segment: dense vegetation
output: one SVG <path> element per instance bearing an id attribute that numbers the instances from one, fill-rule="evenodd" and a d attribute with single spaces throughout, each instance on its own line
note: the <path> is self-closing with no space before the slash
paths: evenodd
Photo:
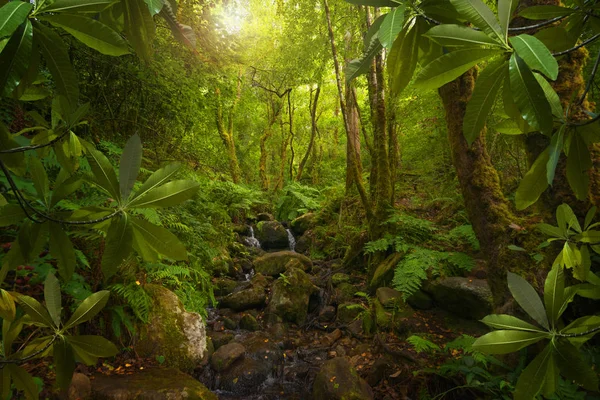
<path id="1" fill-rule="evenodd" d="M 91 373 L 131 367 L 176 366 L 226 393 L 243 393 L 217 384 L 207 375 L 229 371 L 211 357 L 222 331 L 265 331 L 298 361 L 311 332 L 327 332 L 325 354 L 334 361 L 343 357 L 352 339 L 366 345 L 373 360 L 360 365 L 357 356 L 347 358 L 380 398 L 439 398 L 593 399 L 598 389 L 599 274 L 600 232 L 595 213 L 600 201 L 600 116 L 594 109 L 600 95 L 596 79 L 600 57 L 600 3 L 594 0 L 280 0 L 267 2 L 255 0 L 0 0 L 0 264 L 2 333 L 0 399 L 70 396 L 74 371 Z M 155 328 L 162 287 L 175 294 L 187 312 L 200 314 L 203 361 L 189 367 L 171 346 L 146 352 L 144 338 Z M 343 384 L 339 368 L 328 382 L 326 364 L 317 356 L 318 365 L 302 375 L 316 399 L 330 398 Z M 462 311 L 438 297 L 440 282 L 460 282 L 486 301 L 480 309 L 463 297 Z M 296 254 L 275 270 L 265 260 L 291 245 Z M 259 294 L 255 304 L 248 308 L 235 302 L 235 293 Z M 387 354 L 396 358 L 385 377 L 372 378 Z M 281 292 L 297 296 L 302 307 L 285 306 Z M 159 317 L 167 326 L 186 312 Z M 370 389 L 351 393 L 361 399 L 374 395 Z M 204 324 L 208 321 L 212 335 L 207 349 Z M 273 333 L 278 326 L 299 338 Z M 403 375 L 400 362 L 408 362 L 410 372 Z M 343 332 L 349 342 L 335 347 Z"/>

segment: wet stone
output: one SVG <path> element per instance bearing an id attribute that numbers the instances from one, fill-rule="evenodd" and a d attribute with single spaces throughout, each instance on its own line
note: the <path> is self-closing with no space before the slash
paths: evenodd
<path id="1" fill-rule="evenodd" d="M 244 354 L 246 350 L 244 346 L 238 343 L 229 343 L 218 348 L 212 356 L 210 363 L 212 368 L 217 372 L 221 372 L 226 370 L 237 360 L 241 358 Z"/>

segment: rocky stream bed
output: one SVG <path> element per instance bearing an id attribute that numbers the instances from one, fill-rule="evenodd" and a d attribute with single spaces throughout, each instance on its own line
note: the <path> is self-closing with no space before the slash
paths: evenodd
<path id="1" fill-rule="evenodd" d="M 293 233 L 278 222 L 268 219 L 255 225 L 240 228 L 240 241 L 248 246 L 248 257 L 233 260 L 215 280 L 218 308 L 210 309 L 206 322 L 197 314 L 186 312 L 174 294 L 159 286 L 149 287 L 154 303 L 150 324 L 141 333 L 135 348 L 140 357 L 163 357 L 163 365 L 120 375 L 95 374 L 88 383 L 72 386 L 73 398 L 118 399 L 245 399 L 262 400 L 279 399 L 352 400 L 375 399 L 417 399 L 415 379 L 414 372 L 437 363 L 426 355 L 416 353 L 405 339 L 412 334 L 426 334 L 430 340 L 441 345 L 463 333 L 478 334 L 486 330 L 475 321 L 462 318 L 480 318 L 490 310 L 490 293 L 485 281 L 473 277 L 444 279 L 427 283 L 424 288 L 405 302 L 400 293 L 388 287 L 396 261 L 393 255 L 381 264 L 371 282 L 366 282 L 365 274 L 341 267 L 341 260 L 314 261 L 295 248 L 297 239 L 300 248 L 306 228 L 295 224 Z M 448 389 L 459 383 L 440 378 L 424 384 Z"/>

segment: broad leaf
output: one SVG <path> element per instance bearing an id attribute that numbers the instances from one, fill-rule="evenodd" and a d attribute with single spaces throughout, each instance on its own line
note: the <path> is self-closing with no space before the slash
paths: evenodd
<path id="1" fill-rule="evenodd" d="M 480 321 L 494 329 L 503 330 L 513 330 L 535 332 L 543 332 L 537 327 L 520 319 L 510 315 L 500 314 L 493 314 L 485 317 Z"/>
<path id="2" fill-rule="evenodd" d="M 552 26 L 552 27 L 541 30 L 537 32 L 534 36 L 538 39 L 552 52 L 558 52 L 566 50 L 572 47 L 572 39 L 567 31 L 563 27 L 557 26 Z"/>
<path id="3" fill-rule="evenodd" d="M 564 119 L 564 111 L 559 97 L 552 87 L 544 77 L 537 73 L 533 73 L 535 77 L 543 91 L 550 105 L 552 112 L 554 116 L 560 119 Z"/>
<path id="4" fill-rule="evenodd" d="M 369 47 L 360 59 L 352 60 L 346 67 L 345 73 L 346 77 L 346 81 L 349 82 L 358 76 L 364 74 L 368 72 L 371 66 L 373 58 L 381 51 L 382 47 L 381 43 L 377 37 L 373 37 Z"/>
<path id="5" fill-rule="evenodd" d="M 586 214 L 586 216 L 584 221 L 584 225 L 583 229 L 588 229 L 590 226 L 595 216 L 597 211 L 597 207 L 595 206 L 591 207 Z"/>
<path id="6" fill-rule="evenodd" d="M 19 153 L 9 154 L 4 154 L 0 155 L 0 159 L 4 162 L 8 169 L 20 175 L 25 172 L 25 162 L 24 153 L 20 152 Z M 5 149 L 10 149 L 19 147 L 19 144 L 15 141 L 10 133 L 4 123 L 0 122 L 0 148 Z"/>
<path id="7" fill-rule="evenodd" d="M 160 186 L 169 181 L 177 172 L 181 168 L 181 164 L 177 163 L 172 163 L 163 168 L 156 171 L 144 182 L 137 192 L 131 199 L 134 199 L 143 195 L 150 190 Z"/>
<path id="8" fill-rule="evenodd" d="M 38 387 L 32 377 L 24 368 L 17 365 L 11 364 L 6 364 L 4 368 L 5 368 L 10 375 L 14 384 L 16 388 L 24 393 L 26 399 L 30 400 L 34 399 L 38 400 Z"/>
<path id="9" fill-rule="evenodd" d="M 549 157 L 548 162 L 546 168 L 546 175 L 547 183 L 551 186 L 554 179 L 556 169 L 560 156 L 562 152 L 564 141 L 564 136 L 566 125 L 562 125 L 560 129 L 552 136 L 549 148 Z"/>
<path id="10" fill-rule="evenodd" d="M 424 67 L 417 76 L 415 85 L 423 90 L 436 89 L 457 78 L 481 61 L 492 58 L 502 53 L 504 50 L 490 49 L 460 49 L 443 55 Z"/>
<path id="11" fill-rule="evenodd" d="M 569 8 L 552 5 L 539 5 L 526 8 L 519 13 L 520 16 L 528 19 L 535 20 L 544 20 L 569 15 L 576 11 L 570 8 Z"/>
<path id="12" fill-rule="evenodd" d="M 492 10 L 488 7 L 480 0 L 450 0 L 451 3 L 462 16 L 484 32 L 490 37 L 499 43 L 504 44 L 506 43 L 504 34 L 502 29 Z"/>
<path id="13" fill-rule="evenodd" d="M 598 391 L 598 374 L 584 361 L 576 347 L 567 340 L 560 338 L 556 344 L 556 349 L 555 356 L 558 362 L 561 374 L 569 380 L 574 381 L 583 386 L 586 390 L 593 391 Z"/>
<path id="14" fill-rule="evenodd" d="M 138 176 L 141 165 L 142 157 L 142 144 L 139 137 L 136 133 L 127 141 L 120 159 L 119 174 L 120 191 L 122 199 L 126 200 L 129 196 Z"/>
<path id="15" fill-rule="evenodd" d="M 143 0 L 121 0 L 125 18 L 125 34 L 128 40 L 132 45 L 139 57 L 148 63 L 152 56 L 152 49 L 151 45 L 155 34 L 155 24 L 151 14 L 147 6 Z"/>
<path id="16" fill-rule="evenodd" d="M 546 169 L 549 159 L 549 149 L 546 149 L 537 159 L 521 181 L 516 193 L 515 201 L 517 210 L 523 210 L 536 202 L 548 186 Z"/>
<path id="17" fill-rule="evenodd" d="M 463 124 L 463 129 L 465 138 L 470 146 L 478 137 L 485 125 L 488 116 L 494 104 L 498 93 L 503 83 L 508 65 L 505 60 L 501 59 L 485 68 L 476 81 L 475 88 L 467 106 Z"/>
<path id="18" fill-rule="evenodd" d="M 554 328 L 560 316 L 560 312 L 564 301 L 564 275 L 562 267 L 558 266 L 554 266 L 549 273 L 546 279 L 544 289 L 544 301 L 548 319 L 552 328 Z"/>
<path id="19" fill-rule="evenodd" d="M 58 327 L 60 323 L 61 307 L 61 298 L 60 285 L 58 279 L 51 273 L 49 273 L 45 281 L 44 286 L 44 298 L 46 305 L 46 307 L 56 327 Z"/>
<path id="20" fill-rule="evenodd" d="M 134 232 L 137 232 L 145 239 L 149 246 L 159 253 L 174 260 L 187 260 L 187 250 L 175 235 L 163 228 L 152 224 L 144 220 L 136 218 L 130 218 L 133 225 Z"/>
<path id="21" fill-rule="evenodd" d="M 105 279 L 107 279 L 114 275 L 124 260 L 128 258 L 132 250 L 133 233 L 131 224 L 129 222 L 129 216 L 124 213 L 116 217 L 112 218 L 105 242 L 105 248 L 102 260 L 102 269 Z"/>
<path id="22" fill-rule="evenodd" d="M 188 47 L 195 51 L 197 39 L 194 30 L 190 26 L 182 24 L 177 20 L 173 7 L 169 3 L 165 3 L 163 8 L 160 12 L 160 16 L 164 18 L 170 28 L 172 33 L 176 39 Z"/>
<path id="23" fill-rule="evenodd" d="M 82 302 L 65 325 L 64 331 L 89 320 L 96 316 L 106 305 L 110 295 L 110 291 L 104 290 L 95 293 L 91 295 Z"/>
<path id="24" fill-rule="evenodd" d="M 80 350 L 94 357 L 114 357 L 118 352 L 117 347 L 110 341 L 100 336 L 90 335 L 82 335 L 78 336 L 71 336 L 67 337 L 67 341 L 75 348 L 76 347 Z"/>
<path id="25" fill-rule="evenodd" d="M 48 177 L 46 173 L 45 169 L 40 159 L 34 156 L 29 159 L 30 171 L 34 186 L 39 198 L 41 199 L 44 204 L 48 204 L 47 201 L 49 189 L 49 184 Z"/>
<path id="26" fill-rule="evenodd" d="M 96 14 L 106 8 L 111 4 L 115 2 L 115 0 L 56 0 L 54 1 L 47 1 L 42 9 L 44 12 L 63 13 L 61 12 L 78 13 L 91 13 Z"/>
<path id="27" fill-rule="evenodd" d="M 12 225 L 19 224 L 26 216 L 25 212 L 23 211 L 22 207 L 16 204 L 7 204 L 7 205 L 0 207 L 0 227 L 4 227 Z"/>
<path id="28" fill-rule="evenodd" d="M 75 359 L 71 345 L 66 341 L 64 337 L 60 337 L 53 345 L 53 356 L 56 374 L 56 382 L 59 388 L 66 390 L 69 386 L 76 366 L 75 363 Z"/>
<path id="29" fill-rule="evenodd" d="M 17 1 L 11 1 L 0 8 L 0 38 L 11 35 L 26 19 L 33 7 L 33 5 L 27 2 Z"/>
<path id="30" fill-rule="evenodd" d="M 120 194 L 119 183 L 114 169 L 108 159 L 100 152 L 94 148 L 91 144 L 84 142 L 88 156 L 89 163 L 95 178 L 94 184 L 95 183 L 104 190 L 115 200 L 120 202 L 121 198 Z"/>
<path id="31" fill-rule="evenodd" d="M 57 260 L 58 271 L 62 279 L 66 282 L 69 282 L 75 270 L 76 262 L 75 252 L 72 244 L 68 236 L 59 223 L 51 222 L 50 225 L 50 252 Z"/>
<path id="32" fill-rule="evenodd" d="M 142 196 L 138 197 L 127 205 L 130 208 L 143 208 L 152 207 L 150 208 L 167 207 L 177 205 L 193 197 L 197 192 L 199 188 L 199 183 L 189 180 L 177 180 L 165 184 L 161 186 L 148 191 Z"/>
<path id="33" fill-rule="evenodd" d="M 38 301 L 31 297 L 23 295 L 19 295 L 17 298 L 18 304 L 22 307 L 26 314 L 30 317 L 32 322 L 39 324 L 46 327 L 51 327 L 55 326 L 54 322 L 48 312 Z"/>
<path id="34" fill-rule="evenodd" d="M 33 28 L 28 19 L 17 28 L 0 54 L 0 95 L 9 96 L 17 88 L 23 76 L 27 71 L 31 58 L 33 43 Z"/>
<path id="35" fill-rule="evenodd" d="M 422 31 L 424 24 L 419 19 L 415 19 L 410 23 L 405 26 L 405 30 L 403 30 L 395 41 L 389 54 L 387 67 L 391 80 L 391 88 L 392 96 L 395 97 L 401 93 L 411 81 L 418 62 L 419 46 Z"/>
<path id="36" fill-rule="evenodd" d="M 510 59 L 509 70 L 510 86 L 514 101 L 520 111 L 523 118 L 529 125 L 542 132 L 548 134 L 552 131 L 553 121 L 551 108 L 543 90 L 540 86 L 533 74 L 521 57 L 517 54 L 513 54 Z"/>
<path id="37" fill-rule="evenodd" d="M 498 0 L 498 11 L 499 23 L 502 29 L 503 40 L 507 41 L 509 25 L 513 15 L 519 3 L 519 0 Z"/>
<path id="38" fill-rule="evenodd" d="M 519 56 L 525 61 L 530 68 L 541 72 L 549 78 L 555 80 L 558 75 L 558 64 L 556 60 L 545 45 L 538 39 L 533 36 L 525 34 L 520 34 L 522 35 L 510 37 L 510 42 Z"/>
<path id="39" fill-rule="evenodd" d="M 153 16 L 159 13 L 163 7 L 163 4 L 166 2 L 163 0 L 144 0 L 146 4 L 147 4 L 152 16 Z"/>
<path id="40" fill-rule="evenodd" d="M 575 133 L 572 137 L 567 160 L 567 179 L 578 200 L 583 200 L 587 199 L 590 180 L 587 172 L 592 166 L 592 159 L 587 145 L 580 135 Z"/>
<path id="41" fill-rule="evenodd" d="M 563 237 L 566 237 L 569 230 L 574 230 L 575 232 L 582 233 L 581 227 L 578 220 L 576 215 L 568 204 L 562 204 L 557 207 L 556 212 L 556 218 L 558 226 L 564 233 Z"/>
<path id="42" fill-rule="evenodd" d="M 555 362 L 553 356 L 553 348 L 552 344 L 548 344 L 545 348 L 523 371 L 518 379 L 514 394 L 514 400 L 528 400 L 535 399 L 537 394 L 541 391 L 544 385 L 547 374 L 551 364 Z"/>
<path id="43" fill-rule="evenodd" d="M 94 49 L 103 54 L 113 56 L 118 56 L 128 54 L 129 52 L 127 44 L 118 33 L 101 22 L 91 18 L 81 15 L 73 14 L 57 14 L 45 16 L 41 19 L 48 21 L 53 25 L 61 28 L 89 47 Z"/>
<path id="44" fill-rule="evenodd" d="M 5 319 L 9 321 L 14 321 L 16 314 L 16 310 L 14 298 L 6 291 L 0 288 L 0 318 Z"/>
<path id="45" fill-rule="evenodd" d="M 523 278 L 513 273 L 509 272 L 507 274 L 508 286 L 511 293 L 517 302 L 523 309 L 530 316 L 544 328 L 549 329 L 548 319 L 543 305 L 541 300 L 534 288 Z"/>
<path id="46" fill-rule="evenodd" d="M 487 46 L 502 46 L 484 33 L 462 25 L 445 24 L 435 26 L 428 31 L 424 35 L 439 44 L 445 47 L 469 47 L 473 48 Z"/>
<path id="47" fill-rule="evenodd" d="M 53 190 L 50 203 L 50 207 L 53 207 L 61 201 L 76 191 L 80 188 L 83 182 L 80 176 L 74 175 L 62 182 Z"/>
<path id="48" fill-rule="evenodd" d="M 473 349 L 488 354 L 505 354 L 517 351 L 532 344 L 544 339 L 550 338 L 550 334 L 546 332 L 530 332 L 511 330 L 498 330 L 486 334 L 478 338 L 473 345 Z"/>
<path id="49" fill-rule="evenodd" d="M 395 40 L 398 35 L 402 30 L 404 22 L 404 18 L 405 6 L 401 5 L 397 7 L 392 9 L 385 17 L 383 21 L 379 30 L 378 37 L 380 42 L 384 48 L 390 49 Z"/>

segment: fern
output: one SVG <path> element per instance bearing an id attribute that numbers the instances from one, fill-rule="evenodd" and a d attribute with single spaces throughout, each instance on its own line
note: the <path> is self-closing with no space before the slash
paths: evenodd
<path id="1" fill-rule="evenodd" d="M 480 249 L 480 245 L 471 225 L 461 225 L 454 228 L 450 231 L 444 235 L 440 235 L 439 239 L 448 243 L 454 246 L 466 246 L 470 248 L 475 251 L 477 251 Z"/>
<path id="2" fill-rule="evenodd" d="M 440 347 L 436 344 L 426 339 L 416 335 L 412 335 L 406 339 L 414 348 L 417 353 L 421 353 L 424 352 L 429 354 L 440 350 Z"/>
<path id="3" fill-rule="evenodd" d="M 423 281 L 427 279 L 427 268 L 422 265 L 414 258 L 409 258 L 411 259 L 400 261 L 395 270 L 393 281 L 392 283 L 395 289 L 401 292 L 404 300 L 406 300 L 413 294 L 419 290 Z"/>
<path id="4" fill-rule="evenodd" d="M 276 218 L 279 220 L 292 220 L 301 215 L 309 211 L 314 211 L 320 207 L 320 200 L 321 194 L 318 190 L 311 187 L 305 186 L 298 183 L 294 183 L 287 186 L 283 189 L 283 194 L 279 199 L 276 206 Z"/>
<path id="5" fill-rule="evenodd" d="M 450 268 L 448 272 L 452 275 L 457 275 L 464 272 L 470 272 L 475 266 L 475 260 L 471 257 L 464 253 L 458 252 L 454 252 L 452 253 L 446 253 L 448 254 L 446 258 L 447 262 L 450 264 Z"/>
<path id="6" fill-rule="evenodd" d="M 438 229 L 435 226 L 433 222 L 427 220 L 414 217 L 407 214 L 395 214 L 384 223 L 387 225 L 393 225 L 394 230 L 398 232 L 398 234 L 405 238 L 407 242 L 414 244 L 422 243 L 430 239 Z"/>
<path id="7" fill-rule="evenodd" d="M 133 312 L 136 317 L 141 321 L 145 323 L 148 323 L 149 314 L 151 306 L 151 299 L 142 286 L 135 283 L 134 281 L 128 284 L 115 284 L 110 286 L 109 289 L 117 295 Z"/>

